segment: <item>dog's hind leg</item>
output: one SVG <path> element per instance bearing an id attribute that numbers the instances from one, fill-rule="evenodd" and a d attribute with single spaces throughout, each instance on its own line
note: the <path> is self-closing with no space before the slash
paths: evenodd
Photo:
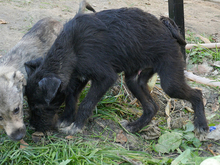
<path id="1" fill-rule="evenodd" d="M 57 125 L 59 126 L 57 127 L 65 127 L 69 126 L 72 122 L 74 122 L 76 115 L 77 103 L 79 95 L 84 87 L 85 87 L 88 81 L 89 80 L 86 80 L 82 81 L 77 78 L 71 78 L 70 84 L 69 84 L 66 92 L 65 107 L 64 111 L 61 117 L 60 117 Z"/>
<path id="2" fill-rule="evenodd" d="M 91 85 L 91 86 L 88 93 L 79 106 L 75 121 L 75 122 L 70 125 L 70 126 L 63 128 L 60 129 L 60 131 L 65 133 L 68 134 L 74 134 L 81 131 L 87 120 L 92 114 L 92 112 L 98 102 L 111 86 L 116 82 L 118 76 L 115 72 L 113 73 L 108 73 L 110 74 L 104 73 L 106 75 L 98 77 L 100 79 L 98 80 L 96 79 L 92 80 Z"/>
<path id="3" fill-rule="evenodd" d="M 129 89 L 136 98 L 141 102 L 143 110 L 143 114 L 142 115 L 139 119 L 134 122 L 128 124 L 126 127 L 130 132 L 137 132 L 149 123 L 155 115 L 158 109 L 158 107 L 151 96 L 148 89 L 147 84 L 148 80 L 151 78 L 154 73 L 152 69 L 144 69 L 146 70 L 142 70 L 137 80 L 136 75 L 137 74 L 131 75 L 125 74 L 125 81 Z"/>
<path id="4" fill-rule="evenodd" d="M 163 66 L 161 70 L 158 73 L 160 77 L 161 81 L 161 86 L 165 92 L 166 93 L 171 97 L 173 98 L 177 98 L 187 100 L 191 103 L 194 110 L 194 124 L 196 133 L 202 134 L 206 134 L 208 130 L 208 127 L 205 115 L 203 102 L 201 90 L 193 89 L 192 88 L 188 86 L 185 80 L 184 71 L 182 61 L 178 60 L 174 60 L 176 61 L 172 61 L 172 65 L 171 65 L 170 61 L 165 62 L 162 64 Z"/>

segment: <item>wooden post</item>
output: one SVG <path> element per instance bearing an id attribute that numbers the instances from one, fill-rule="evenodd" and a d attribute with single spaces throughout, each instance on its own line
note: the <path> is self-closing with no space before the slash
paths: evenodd
<path id="1" fill-rule="evenodd" d="M 185 33 L 184 16 L 184 9 L 183 0 L 168 0 L 169 13 L 169 17 L 174 20 L 177 25 L 180 29 L 180 31 L 184 38 L 185 40 Z M 184 59 L 186 59 L 185 48 L 182 48 L 182 52 L 184 56 Z"/>

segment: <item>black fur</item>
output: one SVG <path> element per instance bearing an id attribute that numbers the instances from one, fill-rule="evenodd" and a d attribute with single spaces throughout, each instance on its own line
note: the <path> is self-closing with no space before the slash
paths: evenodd
<path id="1" fill-rule="evenodd" d="M 58 127 L 64 127 L 64 132 L 72 134 L 78 130 L 82 129 L 97 103 L 106 92 L 116 81 L 119 73 L 124 71 L 125 75 L 125 81 L 129 89 L 137 99 L 141 102 L 143 109 L 143 114 L 140 119 L 127 125 L 127 128 L 132 132 L 136 132 L 148 124 L 159 109 L 151 96 L 146 85 L 148 81 L 154 73 L 158 73 L 160 77 L 163 90 L 171 97 L 183 99 L 190 101 L 195 111 L 194 125 L 199 133 L 205 133 L 208 129 L 207 122 L 205 117 L 204 108 L 202 100 L 202 93 L 198 90 L 190 88 L 185 82 L 184 71 L 184 63 L 183 56 L 179 47 L 186 44 L 179 32 L 177 27 L 173 21 L 162 17 L 160 21 L 154 16 L 139 9 L 135 8 L 122 8 L 120 9 L 107 10 L 91 14 L 78 14 L 73 19 L 66 23 L 63 30 L 51 48 L 42 64 L 29 77 L 26 88 L 26 93 L 29 105 L 32 112 L 32 122 L 35 128 L 40 131 L 50 130 L 54 123 L 49 123 L 58 108 L 64 99 L 66 104 L 65 110 L 58 122 Z M 79 94 L 90 79 L 91 81 L 91 87 L 87 95 L 79 106 L 77 111 L 76 105 Z M 47 79 L 43 89 L 39 84 L 40 81 Z M 47 92 L 54 94 L 46 100 Z M 57 90 L 51 90 L 52 85 Z M 61 83 L 56 83 L 59 79 Z M 73 122 L 71 126 L 66 129 Z M 140 75 L 137 74 L 141 71 Z"/>

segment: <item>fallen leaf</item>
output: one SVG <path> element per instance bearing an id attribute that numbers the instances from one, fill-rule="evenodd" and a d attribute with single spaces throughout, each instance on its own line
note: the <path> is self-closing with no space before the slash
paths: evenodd
<path id="1" fill-rule="evenodd" d="M 44 135 L 43 132 L 34 132 L 32 135 L 32 139 L 35 143 L 39 142 Z"/>
<path id="2" fill-rule="evenodd" d="M 133 105 L 137 102 L 137 98 L 135 98 L 129 103 L 132 105 Z"/>
<path id="3" fill-rule="evenodd" d="M 185 109 L 189 112 L 194 113 L 194 110 L 187 106 L 185 106 Z"/>
<path id="4" fill-rule="evenodd" d="M 178 148 L 179 148 L 180 145 L 182 141 L 182 134 L 177 132 L 168 132 L 159 137 L 158 144 L 155 145 L 155 150 L 161 153 L 170 153 L 168 152 L 173 151 Z"/>
<path id="5" fill-rule="evenodd" d="M 169 117 L 170 116 L 171 104 L 171 99 L 169 99 L 166 106 L 165 111 L 166 115 Z"/>
<path id="6" fill-rule="evenodd" d="M 170 130 L 171 126 L 171 119 L 170 115 L 167 119 L 167 126 Z"/>
<path id="7" fill-rule="evenodd" d="M 195 35 L 198 37 L 205 43 L 211 43 L 210 40 L 200 35 Z"/>
<path id="8" fill-rule="evenodd" d="M 172 161 L 171 165 L 173 165 L 186 164 L 189 159 L 189 158 L 191 155 L 191 150 L 190 149 L 186 149 L 185 151 L 180 154 L 177 158 L 174 158 L 176 159 Z"/>
<path id="9" fill-rule="evenodd" d="M 29 146 L 28 143 L 26 143 L 22 138 L 20 141 L 20 149 L 21 149 L 25 148 Z"/>
<path id="10" fill-rule="evenodd" d="M 220 61 L 216 61 L 212 64 L 210 65 L 218 67 L 220 68 Z"/>
<path id="11" fill-rule="evenodd" d="M 184 125 L 185 132 L 190 132 L 194 131 L 194 124 L 190 121 L 188 122 Z"/>
<path id="12" fill-rule="evenodd" d="M 73 139 L 73 136 L 71 135 L 69 135 L 64 138 L 68 140 L 70 139 Z"/>
<path id="13" fill-rule="evenodd" d="M 192 88 L 195 89 L 202 91 L 202 88 L 196 87 Z"/>
<path id="14" fill-rule="evenodd" d="M 156 83 L 158 76 L 158 75 L 156 72 L 150 79 L 147 84 L 148 86 L 149 91 L 151 92 L 153 89 Z"/>
<path id="15" fill-rule="evenodd" d="M 212 111 L 214 112 L 218 110 L 219 108 L 219 104 L 218 100 L 215 100 L 214 104 L 212 106 Z"/>
<path id="16" fill-rule="evenodd" d="M 0 24 L 6 24 L 8 23 L 4 20 L 0 19 Z"/>
<path id="17" fill-rule="evenodd" d="M 141 130 L 141 137 L 147 140 L 150 140 L 159 138 L 161 134 L 161 131 L 159 127 L 155 124 L 151 125 L 149 125 L 149 126 Z M 142 134 L 143 133 L 145 134 Z"/>
<path id="18" fill-rule="evenodd" d="M 122 130 L 120 130 L 118 134 L 116 136 L 116 142 L 118 142 L 122 144 L 126 143 L 127 142 L 127 138 L 124 134 Z"/>
<path id="19" fill-rule="evenodd" d="M 148 2 L 144 3 L 147 5 L 152 5 Z"/>
<path id="20" fill-rule="evenodd" d="M 203 101 L 204 107 L 207 103 L 207 99 L 205 98 L 203 98 Z"/>

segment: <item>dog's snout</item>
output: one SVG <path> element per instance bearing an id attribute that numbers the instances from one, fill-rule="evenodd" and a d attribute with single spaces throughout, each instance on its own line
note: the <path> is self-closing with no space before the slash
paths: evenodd
<path id="1" fill-rule="evenodd" d="M 20 128 L 19 128 L 13 132 L 10 136 L 11 139 L 15 141 L 18 141 L 22 139 L 23 138 L 24 138 L 26 132 L 26 128 L 24 127 Z"/>

